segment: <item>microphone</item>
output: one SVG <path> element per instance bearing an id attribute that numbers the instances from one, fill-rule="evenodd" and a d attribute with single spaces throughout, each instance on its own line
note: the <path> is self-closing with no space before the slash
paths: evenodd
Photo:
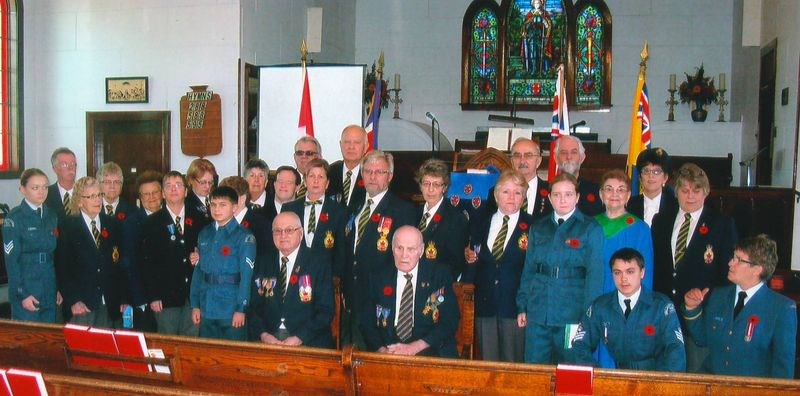
<path id="1" fill-rule="evenodd" d="M 425 116 L 432 121 L 436 121 L 437 120 L 436 115 L 430 112 L 426 112 Z"/>
<path id="2" fill-rule="evenodd" d="M 586 121 L 584 120 L 581 121 L 571 125 L 570 128 L 571 129 L 573 129 L 580 126 L 584 126 L 586 125 Z"/>

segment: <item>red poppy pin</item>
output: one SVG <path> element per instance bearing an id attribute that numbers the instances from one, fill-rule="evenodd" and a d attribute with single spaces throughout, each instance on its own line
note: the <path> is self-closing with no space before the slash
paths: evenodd
<path id="1" fill-rule="evenodd" d="M 522 222 L 519 224 L 519 228 L 524 231 L 526 231 L 528 228 L 529 227 L 527 223 Z"/>
<path id="2" fill-rule="evenodd" d="M 549 194 L 548 190 L 544 188 L 543 188 L 539 190 L 539 195 L 543 197 L 547 197 Z"/>
<path id="3" fill-rule="evenodd" d="M 373 214 L 371 217 L 371 221 L 374 222 L 378 222 L 380 219 L 380 215 L 378 214 Z"/>
<path id="4" fill-rule="evenodd" d="M 59 230 L 56 226 L 56 228 L 54 228 L 53 234 L 55 237 L 59 237 Z"/>
<path id="5" fill-rule="evenodd" d="M 249 230 L 250 224 L 248 221 L 244 220 L 243 220 L 241 224 L 243 226 L 241 227 L 248 228 Z"/>
<path id="6" fill-rule="evenodd" d="M 227 256 L 229 255 L 231 250 L 230 247 L 226 246 L 223 246 L 221 249 L 221 253 L 223 256 Z"/>
<path id="7" fill-rule="evenodd" d="M 184 220 L 184 224 L 187 226 L 192 226 L 193 224 L 193 220 L 190 218 L 185 218 Z"/>
<path id="8" fill-rule="evenodd" d="M 709 230 L 707 226 L 704 223 L 699 229 L 699 231 L 701 235 L 705 235 L 708 234 Z"/>
<path id="9" fill-rule="evenodd" d="M 594 194 L 590 193 L 588 194 L 587 194 L 586 198 L 588 202 L 595 202 L 596 200 L 596 196 Z"/>
<path id="10" fill-rule="evenodd" d="M 358 188 L 359 187 L 364 187 L 364 183 L 363 179 L 361 179 L 357 181 Z"/>
<path id="11" fill-rule="evenodd" d="M 441 215 L 438 213 L 437 213 L 433 216 L 432 220 L 436 223 L 440 222 L 441 220 Z"/>
<path id="12" fill-rule="evenodd" d="M 289 281 L 291 285 L 295 285 L 298 281 L 298 275 L 294 274 L 292 274 Z"/>
<path id="13" fill-rule="evenodd" d="M 101 234 L 102 238 L 107 239 L 109 235 L 107 229 L 103 228 L 101 232 Z"/>
<path id="14" fill-rule="evenodd" d="M 628 216 L 625 221 L 626 221 L 627 224 L 630 225 L 634 224 L 635 220 L 632 216 Z"/>
<path id="15" fill-rule="evenodd" d="M 319 219 L 320 222 L 327 222 L 329 219 L 329 214 L 327 213 L 321 213 Z"/>
<path id="16" fill-rule="evenodd" d="M 383 294 L 386 296 L 391 296 L 393 292 L 393 291 L 392 287 L 387 285 L 383 289 Z"/>
<path id="17" fill-rule="evenodd" d="M 647 324 L 644 329 L 644 333 L 648 336 L 654 336 L 656 332 L 656 331 L 655 327 L 651 324 Z"/>
<path id="18" fill-rule="evenodd" d="M 121 212 L 117 214 L 117 218 L 121 221 L 125 220 L 126 216 L 127 215 L 123 212 Z"/>
<path id="19" fill-rule="evenodd" d="M 751 315 L 748 319 L 748 323 L 753 325 L 757 325 L 759 322 L 760 321 L 758 316 L 756 315 Z"/>
<path id="20" fill-rule="evenodd" d="M 566 244 L 570 246 L 571 248 L 575 248 L 576 249 L 580 247 L 580 241 L 577 239 L 568 239 L 567 241 L 566 239 Z"/>

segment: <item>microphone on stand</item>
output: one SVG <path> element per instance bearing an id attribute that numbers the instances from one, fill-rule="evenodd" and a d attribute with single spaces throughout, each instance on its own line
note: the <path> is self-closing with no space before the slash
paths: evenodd
<path id="1" fill-rule="evenodd" d="M 571 125 L 569 127 L 572 131 L 573 134 L 577 133 L 576 132 L 576 128 L 580 126 L 585 126 L 587 121 L 583 120 Z"/>
<path id="2" fill-rule="evenodd" d="M 439 124 L 437 119 L 435 115 L 429 111 L 425 114 L 426 118 L 427 118 L 431 120 L 431 151 L 432 157 L 435 153 L 435 133 L 436 131 L 435 126 Z"/>

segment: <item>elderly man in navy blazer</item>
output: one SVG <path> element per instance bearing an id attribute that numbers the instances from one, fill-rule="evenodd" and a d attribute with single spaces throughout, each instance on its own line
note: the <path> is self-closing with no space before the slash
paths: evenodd
<path id="1" fill-rule="evenodd" d="M 73 151 L 65 147 L 60 147 L 53 151 L 51 158 L 51 162 L 52 168 L 57 178 L 56 182 L 48 187 L 48 193 L 45 204 L 55 211 L 60 219 L 65 216 L 65 209 L 74 194 L 73 188 L 76 180 L 76 172 L 77 166 L 76 157 Z"/>
<path id="2" fill-rule="evenodd" d="M 249 326 L 251 337 L 264 343 L 293 346 L 302 345 L 324 348 L 333 348 L 330 327 L 334 309 L 331 270 L 331 266 L 326 256 L 310 249 L 302 242 L 304 230 L 298 216 L 292 212 L 283 212 L 274 219 L 272 226 L 273 240 L 279 252 L 271 257 L 263 274 L 255 280 L 257 295 L 252 302 Z"/>
<path id="3" fill-rule="evenodd" d="M 709 346 L 710 353 L 703 366 L 704 371 L 714 374 L 767 377 L 793 379 L 794 375 L 797 327 L 796 304 L 791 300 L 769 289 L 764 283 L 773 275 L 777 262 L 776 244 L 765 235 L 743 239 L 737 246 L 728 265 L 727 278 L 733 285 L 713 289 L 708 297 L 709 288 L 688 290 L 684 298 L 684 317 L 688 330 L 697 343 Z"/>
<path id="4" fill-rule="evenodd" d="M 363 206 L 365 193 L 363 175 L 361 171 L 361 161 L 366 153 L 369 146 L 367 132 L 359 125 L 347 125 L 343 130 L 339 142 L 343 160 L 332 162 L 330 166 L 329 178 L 330 182 L 325 195 L 332 196 L 346 209 L 348 215 L 354 213 Z"/>
<path id="5" fill-rule="evenodd" d="M 452 287 L 452 279 L 448 270 L 445 266 L 420 260 L 423 253 L 423 238 L 419 230 L 411 226 L 404 226 L 397 230 L 392 241 L 392 249 L 394 257 L 394 267 L 384 268 L 370 278 L 367 300 L 361 315 L 361 328 L 369 350 L 384 353 L 403 355 L 417 355 L 447 357 L 457 358 L 455 338 L 460 316 L 456 299 Z"/>

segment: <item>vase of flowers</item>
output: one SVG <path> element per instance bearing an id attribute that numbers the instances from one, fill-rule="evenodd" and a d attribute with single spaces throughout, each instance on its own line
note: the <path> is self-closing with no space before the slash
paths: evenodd
<path id="1" fill-rule="evenodd" d="M 705 122 L 707 115 L 707 111 L 704 107 L 709 104 L 718 102 L 718 92 L 715 88 L 713 78 L 704 76 L 704 68 L 702 64 L 693 76 L 685 73 L 687 80 L 681 83 L 679 88 L 679 92 L 681 103 L 694 103 L 694 108 L 691 112 L 692 120 L 696 122 Z"/>

